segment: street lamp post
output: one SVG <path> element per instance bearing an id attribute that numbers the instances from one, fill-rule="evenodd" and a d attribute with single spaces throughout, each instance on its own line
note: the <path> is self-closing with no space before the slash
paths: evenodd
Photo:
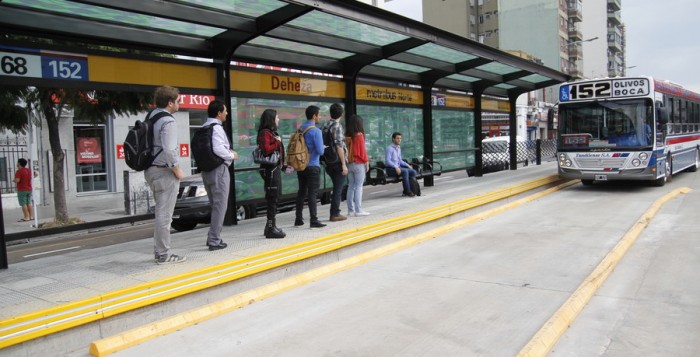
<path id="1" fill-rule="evenodd" d="M 586 42 L 590 42 L 599 39 L 597 36 L 592 38 L 584 40 L 574 41 L 567 43 L 567 46 L 577 45 L 578 44 Z"/>

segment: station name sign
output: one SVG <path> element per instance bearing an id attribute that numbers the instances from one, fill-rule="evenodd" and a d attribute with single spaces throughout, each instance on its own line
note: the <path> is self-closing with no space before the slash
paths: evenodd
<path id="1" fill-rule="evenodd" d="M 83 55 L 24 48 L 0 46 L 0 75 L 18 77 L 50 79 L 88 81 L 88 65 L 87 56 Z"/>
<path id="2" fill-rule="evenodd" d="M 563 84 L 560 88 L 559 93 L 560 101 L 565 102 L 611 98 L 618 98 L 648 96 L 650 93 L 650 81 L 646 78 L 625 78 L 623 79 L 609 79 L 597 81 L 591 81 Z"/>

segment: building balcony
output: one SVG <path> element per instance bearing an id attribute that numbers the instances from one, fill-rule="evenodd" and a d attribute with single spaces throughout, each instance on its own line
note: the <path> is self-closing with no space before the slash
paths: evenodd
<path id="1" fill-rule="evenodd" d="M 622 46 L 620 42 L 615 38 L 611 38 L 611 36 L 608 36 L 608 50 L 612 53 L 617 53 L 622 52 Z"/>
<path id="2" fill-rule="evenodd" d="M 576 22 L 580 22 L 583 20 L 582 15 L 582 10 L 579 8 L 573 7 L 569 7 L 567 13 L 570 21 Z"/>
<path id="3" fill-rule="evenodd" d="M 575 45 L 573 46 L 569 46 L 567 53 L 568 53 L 569 61 L 575 62 L 577 60 L 582 59 L 583 55 L 583 52 L 579 45 Z"/>
<path id="4" fill-rule="evenodd" d="M 583 40 L 582 33 L 577 27 L 571 26 L 570 26 L 568 30 L 568 38 L 570 42 L 578 41 L 582 41 Z"/>
<path id="5" fill-rule="evenodd" d="M 607 15 L 608 17 L 608 23 L 614 26 L 618 26 L 622 25 L 621 17 L 620 16 L 619 11 L 608 11 Z"/>
<path id="6" fill-rule="evenodd" d="M 575 80 L 581 79 L 583 78 L 583 74 L 581 70 L 578 67 L 574 66 L 570 66 L 568 69 L 568 74 Z"/>
<path id="7" fill-rule="evenodd" d="M 608 0 L 607 2 L 608 8 L 609 10 L 618 11 L 622 9 L 621 6 L 621 0 Z"/>

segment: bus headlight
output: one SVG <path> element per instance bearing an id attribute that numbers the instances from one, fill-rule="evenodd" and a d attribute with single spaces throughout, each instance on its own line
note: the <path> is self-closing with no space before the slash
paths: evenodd
<path id="1" fill-rule="evenodd" d="M 566 160 L 566 155 L 562 153 L 560 154 L 559 155 L 559 161 L 562 162 Z"/>
<path id="2" fill-rule="evenodd" d="M 636 167 L 640 166 L 641 162 L 639 159 L 633 159 L 632 162 L 631 162 L 634 167 Z"/>
<path id="3" fill-rule="evenodd" d="M 639 159 L 643 161 L 644 161 L 648 159 L 648 154 L 644 152 L 639 154 Z"/>
<path id="4" fill-rule="evenodd" d="M 564 162 L 566 167 L 571 167 L 572 165 L 572 164 L 571 160 L 567 160 L 569 159 L 565 160 L 565 162 Z"/>

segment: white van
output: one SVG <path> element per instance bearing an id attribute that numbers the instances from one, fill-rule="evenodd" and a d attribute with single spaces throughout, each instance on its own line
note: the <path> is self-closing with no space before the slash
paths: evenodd
<path id="1" fill-rule="evenodd" d="M 509 148 L 510 136 L 506 135 L 502 136 L 487 138 L 482 140 L 482 151 L 483 171 L 484 173 L 500 171 L 509 169 L 510 159 Z M 524 138 L 517 136 L 517 163 L 527 163 L 528 159 L 526 141 Z"/>

